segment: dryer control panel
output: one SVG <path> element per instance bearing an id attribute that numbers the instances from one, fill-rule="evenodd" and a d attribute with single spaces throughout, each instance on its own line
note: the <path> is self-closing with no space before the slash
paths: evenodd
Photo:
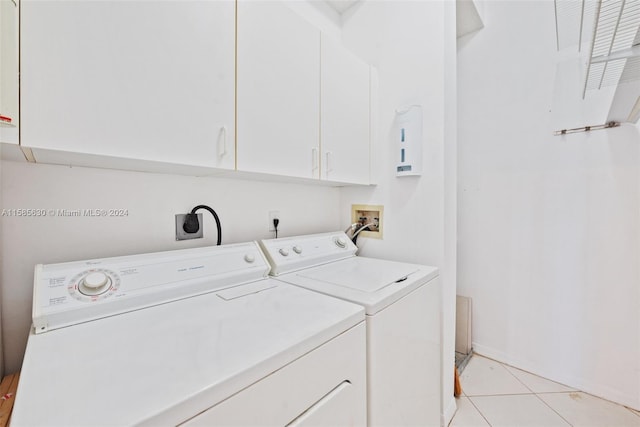
<path id="1" fill-rule="evenodd" d="M 45 265 L 40 264 L 36 266 L 34 279 L 33 322 L 36 334 L 67 326 L 217 290 L 261 279 L 268 275 L 269 267 L 256 242 L 182 250 Z"/>
<path id="2" fill-rule="evenodd" d="M 344 232 L 332 232 L 326 233 L 265 240 L 259 242 L 271 266 L 271 274 L 275 276 L 351 257 L 355 256 L 357 248 Z"/>

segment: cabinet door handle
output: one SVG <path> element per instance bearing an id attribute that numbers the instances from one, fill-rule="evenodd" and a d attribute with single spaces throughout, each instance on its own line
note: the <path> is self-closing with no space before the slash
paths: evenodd
<path id="1" fill-rule="evenodd" d="M 331 151 L 327 151 L 326 154 L 326 175 L 328 179 L 328 174 L 333 170 L 330 165 L 330 159 L 332 155 L 332 153 Z"/>
<path id="2" fill-rule="evenodd" d="M 227 153 L 227 130 L 226 126 L 222 126 L 221 130 L 220 128 L 219 139 L 221 136 L 222 140 L 222 153 L 219 154 L 219 157 L 224 157 Z"/>
<path id="3" fill-rule="evenodd" d="M 312 175 L 317 169 L 318 171 L 318 149 L 316 148 L 312 148 Z"/>

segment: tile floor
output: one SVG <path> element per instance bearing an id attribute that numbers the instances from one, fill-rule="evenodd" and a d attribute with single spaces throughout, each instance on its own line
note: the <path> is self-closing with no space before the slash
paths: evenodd
<path id="1" fill-rule="evenodd" d="M 468 427 L 483 426 L 502 427 L 527 426 L 538 427 L 571 426 L 615 427 L 640 426 L 640 413 L 620 405 L 593 396 L 478 355 L 474 355 L 460 376 L 463 394 L 457 401 L 458 409 L 449 427 Z"/>

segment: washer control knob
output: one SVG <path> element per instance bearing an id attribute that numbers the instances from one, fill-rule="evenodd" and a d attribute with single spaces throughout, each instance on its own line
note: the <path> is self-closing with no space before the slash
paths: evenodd
<path id="1" fill-rule="evenodd" d="M 103 287 L 109 283 L 109 279 L 107 275 L 101 272 L 94 272 L 87 275 L 83 280 L 83 285 L 87 288 L 93 290 L 98 290 Z"/>
<path id="2" fill-rule="evenodd" d="M 255 260 L 255 256 L 252 254 L 247 254 L 244 256 L 244 260 L 248 263 L 253 263 Z"/>
<path id="3" fill-rule="evenodd" d="M 339 247 L 341 248 L 345 248 L 347 244 L 347 242 L 345 238 L 341 236 L 335 240 L 335 244 Z"/>
<path id="4" fill-rule="evenodd" d="M 279 252 L 282 256 L 286 256 L 285 257 L 289 255 L 289 251 L 287 249 L 283 248 L 282 247 L 279 251 Z"/>
<path id="5" fill-rule="evenodd" d="M 295 253 L 297 254 L 301 254 L 302 252 L 302 247 L 298 246 L 295 246 L 292 248 Z"/>

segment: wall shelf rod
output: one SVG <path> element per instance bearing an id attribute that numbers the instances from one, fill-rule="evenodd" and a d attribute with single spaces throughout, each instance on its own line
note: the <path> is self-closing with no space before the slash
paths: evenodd
<path id="1" fill-rule="evenodd" d="M 559 130 L 554 132 L 554 136 L 564 135 L 574 133 L 585 132 L 589 132 L 595 130 L 599 130 L 617 127 L 621 124 L 618 122 L 612 121 L 605 124 L 600 125 L 588 126 L 578 128 L 566 129 Z"/>

